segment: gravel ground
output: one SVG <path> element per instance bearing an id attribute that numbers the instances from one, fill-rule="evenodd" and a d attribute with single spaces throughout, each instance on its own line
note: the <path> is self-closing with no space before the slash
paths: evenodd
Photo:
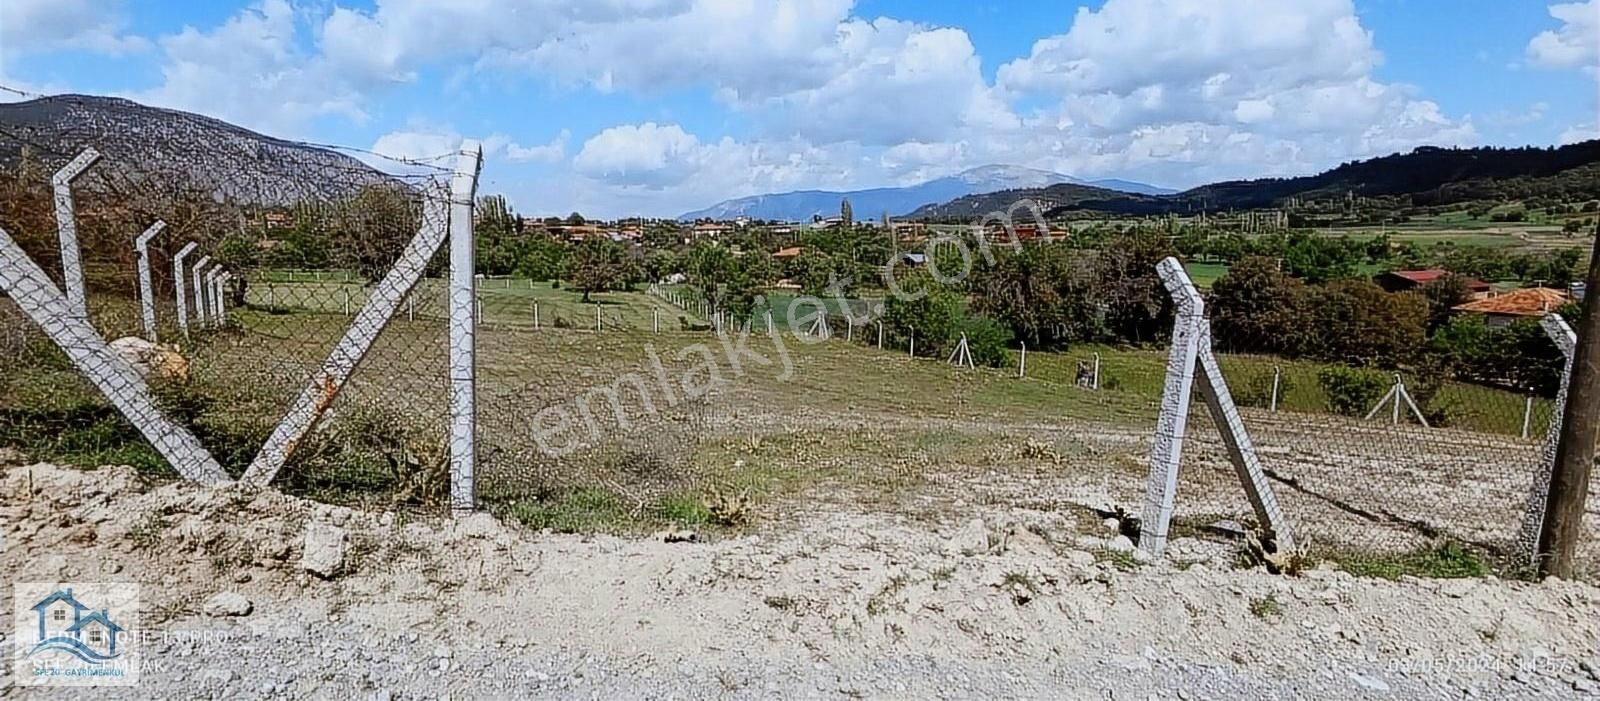
<path id="1" fill-rule="evenodd" d="M 684 533 L 635 538 L 556 535 L 507 526 L 485 513 L 454 521 L 325 506 L 271 492 L 212 491 L 181 484 L 145 486 L 126 467 L 87 472 L 37 465 L 8 469 L 0 482 L 5 599 L 16 582 L 138 582 L 141 684 L 97 689 L 98 698 L 865 698 L 1274 699 L 1582 698 L 1600 696 L 1600 589 L 1586 583 L 1479 580 L 1366 580 L 1326 568 L 1288 577 L 1231 568 L 1233 545 L 1181 538 L 1164 561 L 1137 563 L 1108 525 L 1088 526 L 1055 512 L 976 504 L 938 525 L 833 507 L 763 525 L 750 534 L 672 542 Z M 0 698 L 82 698 L 83 691 L 20 686 L 7 665 Z M 0 654 L 17 658 L 14 608 L 0 616 Z"/>

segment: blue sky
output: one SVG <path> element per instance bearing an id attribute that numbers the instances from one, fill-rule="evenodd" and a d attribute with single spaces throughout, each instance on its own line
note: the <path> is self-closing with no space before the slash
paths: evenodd
<path id="1" fill-rule="evenodd" d="M 1600 0 L 1103 0 L 1095 2 L 968 2 L 921 0 L 272 0 L 5 0 L 0 5 L 0 84 L 32 91 L 112 94 L 218 117 L 276 136 L 342 144 L 409 157 L 447 152 L 466 136 L 488 146 L 485 190 L 505 192 L 525 214 L 673 215 L 736 196 L 810 188 L 839 189 L 907 184 L 994 162 L 1040 168 L 1088 178 L 1120 177 L 1181 188 L 1219 179 L 1314 172 L 1340 162 L 1423 145 L 1556 144 L 1600 136 Z"/>

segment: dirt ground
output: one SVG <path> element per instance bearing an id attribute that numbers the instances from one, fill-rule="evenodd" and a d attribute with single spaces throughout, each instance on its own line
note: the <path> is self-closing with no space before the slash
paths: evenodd
<path id="1" fill-rule="evenodd" d="M 99 689 L 102 698 L 993 698 L 1139 699 L 1396 698 L 1573 698 L 1596 695 L 1600 658 L 1600 589 L 1586 583 L 1483 580 L 1371 580 L 1324 568 L 1289 577 L 1232 568 L 1234 545 L 1188 538 L 1175 541 L 1167 559 L 1140 563 L 1110 528 L 1056 508 L 974 500 L 935 520 L 902 518 L 819 499 L 815 509 L 765 521 L 749 532 L 672 543 L 685 533 L 632 538 L 548 534 L 507 525 L 484 513 L 457 520 L 322 505 L 272 492 L 215 491 L 177 483 L 146 485 L 127 467 L 82 471 L 41 464 L 6 468 L 0 485 L 5 582 L 139 582 L 142 679 L 138 687 Z M 9 675 L 0 680 L 0 697 L 79 698 L 72 690 L 17 687 Z M 17 657 L 11 606 L 0 615 L 0 654 Z"/>

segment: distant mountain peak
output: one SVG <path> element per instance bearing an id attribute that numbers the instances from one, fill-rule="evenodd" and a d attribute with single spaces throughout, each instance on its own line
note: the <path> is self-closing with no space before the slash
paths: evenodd
<path id="1" fill-rule="evenodd" d="M 973 168 L 912 186 L 868 189 L 843 192 L 811 191 L 765 194 L 725 201 L 708 208 L 684 214 L 681 219 L 730 219 L 742 216 L 758 219 L 804 221 L 816 215 L 831 216 L 838 214 L 841 199 L 850 198 L 854 212 L 875 216 L 886 211 L 890 216 L 904 216 L 925 206 L 934 205 L 963 197 L 1016 189 L 1039 188 L 1060 184 L 1094 184 L 1063 174 L 1016 165 L 993 164 Z M 1127 191 L 1139 194 L 1158 194 L 1169 192 L 1145 184 L 1116 182 L 1123 185 L 1142 189 Z M 1104 185 L 1112 190 L 1122 188 Z"/>

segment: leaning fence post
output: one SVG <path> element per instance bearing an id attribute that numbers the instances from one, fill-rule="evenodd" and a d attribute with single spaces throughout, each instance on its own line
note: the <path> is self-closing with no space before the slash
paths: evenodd
<path id="1" fill-rule="evenodd" d="M 342 311 L 345 316 L 349 316 L 351 312 L 351 299 L 349 289 L 342 289 Z"/>
<path id="2" fill-rule="evenodd" d="M 450 238 L 451 318 L 450 330 L 451 390 L 451 509 L 458 513 L 472 510 L 475 506 L 475 321 L 474 317 L 475 285 L 475 265 L 474 208 L 478 177 L 482 163 L 482 149 L 476 141 L 463 144 L 451 188 Z"/>
<path id="3" fill-rule="evenodd" d="M 174 256 L 173 261 L 175 297 L 178 327 L 186 340 L 189 336 L 188 313 L 188 296 L 186 288 L 186 280 L 183 265 L 185 259 L 199 247 L 197 243 L 190 241 L 183 246 Z"/>
<path id="4" fill-rule="evenodd" d="M 884 344 L 884 329 L 882 320 L 877 321 L 877 347 L 879 351 L 883 350 Z"/>
<path id="5" fill-rule="evenodd" d="M 52 176 L 52 183 L 63 279 L 69 310 L 80 319 L 88 319 L 85 285 L 75 217 L 75 208 L 72 192 L 72 182 L 101 157 L 94 148 L 87 148 Z"/>
<path id="6" fill-rule="evenodd" d="M 909 340 L 909 355 L 913 358 L 915 358 L 915 328 L 911 326 Z"/>
<path id="7" fill-rule="evenodd" d="M 1279 395 L 1281 384 L 1281 366 L 1274 365 L 1274 370 L 1273 381 L 1270 402 L 1270 411 L 1275 413 L 1278 409 Z"/>
<path id="8" fill-rule="evenodd" d="M 191 270 L 192 276 L 195 314 L 197 324 L 203 329 L 208 325 L 208 308 L 206 300 L 205 275 L 202 271 L 211 262 L 211 258 L 207 255 L 198 260 Z"/>
<path id="9" fill-rule="evenodd" d="M 1021 342 L 1021 353 L 1020 357 L 1018 377 L 1023 379 L 1026 375 L 1027 346 L 1025 342 Z"/>
<path id="10" fill-rule="evenodd" d="M 209 287 L 208 291 L 211 305 L 210 316 L 212 327 L 220 327 L 223 323 L 221 300 L 222 293 L 221 280 L 227 270 L 219 265 L 213 269 L 212 273 L 207 275 L 207 280 Z"/>
<path id="11" fill-rule="evenodd" d="M 158 219 L 135 240 L 135 247 L 138 257 L 138 280 L 141 304 L 141 316 L 146 339 L 153 343 L 158 342 L 154 294 L 148 246 L 149 242 L 165 228 L 165 222 Z"/>
<path id="12" fill-rule="evenodd" d="M 1532 414 L 1533 410 L 1534 400 L 1533 396 L 1530 395 L 1525 398 L 1525 407 L 1524 416 L 1521 428 L 1521 438 L 1525 440 L 1529 438 L 1531 433 Z"/>
<path id="13" fill-rule="evenodd" d="M 407 321 L 415 321 L 415 301 L 414 292 L 407 294 Z"/>
<path id="14" fill-rule="evenodd" d="M 231 271 L 226 271 L 219 277 L 218 284 L 217 306 L 218 310 L 219 324 L 225 328 L 227 325 L 227 286 L 233 277 Z"/>

